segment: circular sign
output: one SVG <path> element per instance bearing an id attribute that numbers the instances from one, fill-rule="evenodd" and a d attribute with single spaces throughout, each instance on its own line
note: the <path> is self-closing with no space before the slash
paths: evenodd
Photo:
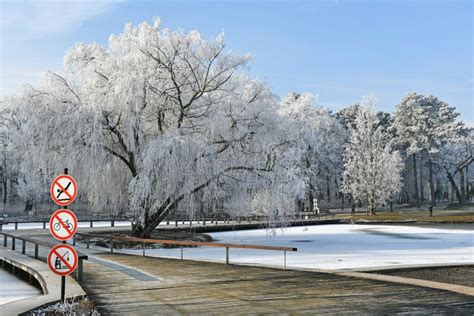
<path id="1" fill-rule="evenodd" d="M 77 230 L 78 223 L 77 218 L 73 212 L 66 209 L 62 209 L 55 212 L 51 217 L 49 224 L 50 231 L 54 238 L 58 240 L 63 241 L 67 240 L 73 237 Z"/>
<path id="2" fill-rule="evenodd" d="M 69 245 L 65 244 L 57 245 L 51 249 L 48 255 L 48 264 L 51 270 L 58 275 L 65 276 L 70 274 L 76 269 L 78 261 L 78 257 L 77 253 L 73 247 Z"/>
<path id="3" fill-rule="evenodd" d="M 50 189 L 51 197 L 55 203 L 61 206 L 67 206 L 73 202 L 77 195 L 77 184 L 73 177 L 63 174 L 56 177 L 53 181 Z"/>

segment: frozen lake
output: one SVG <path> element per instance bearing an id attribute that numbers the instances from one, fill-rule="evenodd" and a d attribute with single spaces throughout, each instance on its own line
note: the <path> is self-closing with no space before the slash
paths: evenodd
<path id="1" fill-rule="evenodd" d="M 36 296 L 43 293 L 37 288 L 18 278 L 14 275 L 0 268 L 0 305 L 2 305 L 14 301 Z"/>
<path id="2" fill-rule="evenodd" d="M 326 269 L 341 269 L 375 267 L 399 265 L 446 264 L 469 263 L 474 263 L 474 231 L 463 229 L 449 229 L 427 228 L 411 226 L 359 225 L 342 224 L 340 225 L 324 225 L 300 227 L 293 227 L 282 230 L 268 231 L 263 229 L 259 230 L 253 230 L 211 233 L 215 241 L 230 243 L 252 244 L 297 247 L 298 252 L 287 252 L 287 267 Z M 241 263 L 283 266 L 283 253 L 279 251 L 269 251 L 238 249 L 230 249 L 230 261 L 234 263 Z M 210 247 L 184 248 L 184 258 L 189 259 L 220 261 L 225 261 L 225 249 Z M 147 255 L 152 255 L 170 257 L 180 257 L 180 249 L 151 249 L 146 251 Z M 127 250 L 126 252 L 139 254 L 142 250 Z"/>

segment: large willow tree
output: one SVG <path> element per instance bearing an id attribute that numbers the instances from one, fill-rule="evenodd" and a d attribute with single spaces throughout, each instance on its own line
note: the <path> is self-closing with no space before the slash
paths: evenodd
<path id="1" fill-rule="evenodd" d="M 111 36 L 107 47 L 94 44 L 79 44 L 66 53 L 64 74 L 49 74 L 41 87 L 29 90 L 19 102 L 27 105 L 34 114 L 29 114 L 30 125 L 37 127 L 29 137 L 31 153 L 46 152 L 40 157 L 33 158 L 48 166 L 46 179 L 61 170 L 58 166 L 67 165 L 79 181 L 80 192 L 98 209 L 127 208 L 135 214 L 134 231 L 136 236 L 149 236 L 152 230 L 169 215 L 179 210 L 191 213 L 204 203 L 211 208 L 217 204 L 228 213 L 239 215 L 248 214 L 257 208 L 277 217 L 293 212 L 296 198 L 304 192 L 306 178 L 300 176 L 298 165 L 300 149 L 286 131 L 295 129 L 277 114 L 278 101 L 263 84 L 248 77 L 245 67 L 250 59 L 247 55 L 241 56 L 226 51 L 223 35 L 211 40 L 203 40 L 199 33 L 160 29 L 160 21 L 153 24 L 143 23 L 137 26 L 127 25 L 122 34 Z"/>

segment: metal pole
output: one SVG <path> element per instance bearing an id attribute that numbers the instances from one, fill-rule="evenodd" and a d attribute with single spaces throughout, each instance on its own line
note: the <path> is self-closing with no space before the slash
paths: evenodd
<path id="1" fill-rule="evenodd" d="M 25 254 L 26 250 L 26 244 L 25 240 L 22 240 L 22 254 Z"/>
<path id="2" fill-rule="evenodd" d="M 80 259 L 79 258 L 78 267 L 77 273 L 78 281 L 82 281 L 83 275 L 83 261 L 84 260 Z"/>
<path id="3" fill-rule="evenodd" d="M 226 247 L 226 264 L 229 264 L 229 247 Z"/>
<path id="4" fill-rule="evenodd" d="M 39 248 L 38 244 L 35 244 L 35 259 L 38 259 L 38 252 Z"/>
<path id="5" fill-rule="evenodd" d="M 65 276 L 61 276 L 61 302 L 64 302 L 65 300 L 65 292 L 66 282 L 66 278 Z M 64 174 L 68 175 L 68 168 L 65 168 L 64 170 Z M 66 241 L 61 242 L 64 244 L 66 244 Z M 67 206 L 64 206 L 64 209 L 67 209 Z"/>
<path id="6" fill-rule="evenodd" d="M 65 276 L 61 276 L 61 302 L 64 302 L 65 300 L 65 292 L 66 282 L 66 278 Z"/>
<path id="7" fill-rule="evenodd" d="M 113 252 L 113 238 L 111 238 L 110 243 L 110 250 L 112 254 Z"/>
<path id="8" fill-rule="evenodd" d="M 284 250 L 284 268 L 286 271 L 286 250 Z"/>

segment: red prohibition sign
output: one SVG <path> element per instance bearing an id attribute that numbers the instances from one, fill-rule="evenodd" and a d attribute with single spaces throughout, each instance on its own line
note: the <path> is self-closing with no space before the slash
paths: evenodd
<path id="1" fill-rule="evenodd" d="M 77 184 L 75 180 L 72 176 L 63 174 L 56 177 L 52 182 L 50 190 L 51 196 L 54 202 L 58 205 L 63 206 L 67 206 L 73 202 L 77 195 Z"/>
<path id="2" fill-rule="evenodd" d="M 54 213 L 51 217 L 49 224 L 50 231 L 54 238 L 61 241 L 65 241 L 73 237 L 77 230 L 78 222 L 77 218 L 73 212 L 69 210 L 65 209 L 60 209 Z"/>
<path id="3" fill-rule="evenodd" d="M 77 268 L 78 257 L 77 253 L 73 247 L 69 245 L 65 244 L 60 244 L 53 247 L 50 251 L 48 255 L 48 264 L 51 270 L 55 273 L 61 276 L 65 276 L 70 274 Z"/>

